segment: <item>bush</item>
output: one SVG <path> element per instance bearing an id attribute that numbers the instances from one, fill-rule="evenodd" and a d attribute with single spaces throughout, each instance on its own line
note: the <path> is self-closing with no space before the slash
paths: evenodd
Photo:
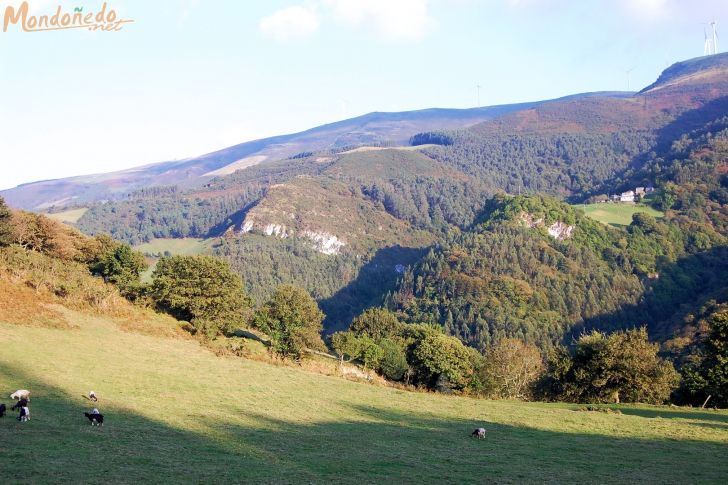
<path id="1" fill-rule="evenodd" d="M 113 283 L 119 287 L 123 294 L 131 294 L 138 286 L 141 273 L 147 269 L 147 264 L 143 256 L 124 243 L 117 243 L 106 236 L 97 238 L 100 246 L 99 254 L 89 263 L 89 268 L 93 274 L 103 277 L 105 281 Z"/>

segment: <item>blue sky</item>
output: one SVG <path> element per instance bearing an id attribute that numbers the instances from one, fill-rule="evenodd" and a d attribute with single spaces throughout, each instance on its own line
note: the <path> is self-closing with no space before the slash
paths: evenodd
<path id="1" fill-rule="evenodd" d="M 551 98 L 586 91 L 626 90 L 628 69 L 631 89 L 639 89 L 653 81 L 667 64 L 703 54 L 703 24 L 714 19 L 728 31 L 728 0 L 579 0 L 287 0 L 258 2 L 213 0 L 106 0 L 121 18 L 135 20 L 118 32 L 90 32 L 82 29 L 27 33 L 11 25 L 8 32 L 0 32 L 0 162 L 4 168 L 0 188 L 41 179 L 100 172 L 193 156 L 259 137 L 298 131 L 328 122 L 373 111 L 393 111 L 438 107 L 472 107 L 477 104 L 475 84 L 481 84 L 481 106 Z M 60 3 L 67 12 L 82 6 L 85 12 L 100 10 L 103 0 L 28 0 L 33 15 L 53 14 Z M 0 13 L 22 2 L 0 0 Z"/>

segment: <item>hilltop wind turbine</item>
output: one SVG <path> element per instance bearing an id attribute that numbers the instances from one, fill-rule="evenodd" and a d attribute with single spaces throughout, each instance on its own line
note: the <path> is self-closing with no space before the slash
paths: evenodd
<path id="1" fill-rule="evenodd" d="M 712 20 L 711 22 L 702 24 L 705 25 L 710 25 L 712 30 L 712 35 L 709 35 L 707 31 L 704 26 L 704 55 L 713 55 L 718 53 L 718 36 L 716 27 L 718 22 Z"/>
<path id="2" fill-rule="evenodd" d="M 631 90 L 630 89 L 630 75 L 632 71 L 636 68 L 636 66 L 626 70 L 625 71 L 627 78 L 627 91 Z"/>

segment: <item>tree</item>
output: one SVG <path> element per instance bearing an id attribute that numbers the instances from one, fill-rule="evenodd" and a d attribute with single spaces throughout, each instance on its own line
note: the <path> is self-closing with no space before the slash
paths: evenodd
<path id="1" fill-rule="evenodd" d="M 383 339 L 379 342 L 379 346 L 382 350 L 382 355 L 379 364 L 379 372 L 387 378 L 391 380 L 398 381 L 403 378 L 409 367 L 404 349 L 401 343 L 391 339 Z"/>
<path id="2" fill-rule="evenodd" d="M 482 356 L 474 349 L 465 346 L 457 338 L 435 333 L 427 335 L 416 345 L 413 354 L 415 360 L 414 364 L 421 376 L 430 383 L 430 387 L 443 391 L 472 389 L 477 391 L 478 383 L 476 372 L 482 364 Z"/>
<path id="3" fill-rule="evenodd" d="M 645 234 L 657 231 L 658 223 L 654 216 L 652 216 L 644 212 L 637 212 L 632 215 L 632 220 L 631 227 L 639 227 Z"/>
<path id="4" fill-rule="evenodd" d="M 367 335 L 360 335 L 358 338 L 360 342 L 360 356 L 365 368 L 376 370 L 379 369 L 380 364 L 384 355 L 384 351 L 372 338 Z"/>
<path id="5" fill-rule="evenodd" d="M 9 245 L 13 243 L 12 213 L 1 196 L 0 198 L 0 247 Z"/>
<path id="6" fill-rule="evenodd" d="M 281 285 L 276 290 L 271 299 L 266 302 L 257 314 L 255 320 L 256 326 L 271 337 L 272 343 L 271 347 L 274 352 L 284 358 L 291 358 L 299 360 L 306 348 L 321 350 L 326 349 L 319 335 L 323 329 L 322 323 L 324 315 L 320 310 L 316 302 L 305 289 L 292 285 Z"/>
<path id="7" fill-rule="evenodd" d="M 710 324 L 710 333 L 705 343 L 704 358 L 697 364 L 688 367 L 685 372 L 686 386 L 693 395 L 699 395 L 702 400 L 710 395 L 714 405 L 728 407 L 728 309 L 713 313 Z"/>
<path id="8" fill-rule="evenodd" d="M 401 325 L 394 313 L 384 308 L 370 308 L 357 317 L 350 326 L 350 330 L 361 335 L 367 335 L 376 341 L 381 339 L 393 336 L 399 332 Z"/>
<path id="9" fill-rule="evenodd" d="M 348 332 L 336 332 L 331 337 L 331 345 L 333 349 L 339 356 L 342 362 L 358 359 L 361 354 L 361 342 L 358 336 L 352 332 L 346 331 Z"/>
<path id="10" fill-rule="evenodd" d="M 89 265 L 90 270 L 95 274 L 103 277 L 105 281 L 113 283 L 119 287 L 123 293 L 132 289 L 139 281 L 141 273 L 147 269 L 147 264 L 141 253 L 134 251 L 131 247 L 124 243 L 116 243 L 115 241 L 111 244 L 100 241 L 103 249 Z"/>
<path id="11" fill-rule="evenodd" d="M 240 277 L 231 271 L 227 263 L 210 256 L 175 256 L 160 259 L 154 272 L 150 294 L 160 307 L 179 319 L 189 321 L 197 332 L 210 336 L 231 331 L 248 323 L 251 309 L 251 301 L 244 292 L 243 283 Z"/>
<path id="12" fill-rule="evenodd" d="M 484 377 L 487 384 L 494 396 L 509 399 L 527 399 L 532 396 L 534 385 L 543 373 L 544 369 L 543 359 L 540 352 L 534 345 L 526 344 L 519 340 L 511 338 L 506 338 L 499 341 L 497 345 L 490 348 L 485 354 Z"/>
<path id="13" fill-rule="evenodd" d="M 649 343 L 646 328 L 615 332 L 609 335 L 596 331 L 581 336 L 577 341 L 569 362 L 560 361 L 557 368 L 559 374 L 551 376 L 559 382 L 557 388 L 561 391 L 560 399 L 581 402 L 644 402 L 657 404 L 665 402 L 679 382 L 679 375 L 671 363 L 657 356 L 659 345 Z"/>

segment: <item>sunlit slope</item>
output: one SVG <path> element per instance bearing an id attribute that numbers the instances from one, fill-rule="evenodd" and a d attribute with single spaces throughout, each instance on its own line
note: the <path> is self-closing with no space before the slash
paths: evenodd
<path id="1" fill-rule="evenodd" d="M 576 406 L 487 401 L 402 391 L 315 374 L 295 367 L 273 365 L 240 359 L 216 357 L 192 340 L 128 332 L 144 322 L 113 321 L 67 311 L 66 318 L 79 328 L 61 329 L 0 324 L 0 388 L 5 395 L 21 387 L 32 390 L 31 422 L 21 424 L 10 416 L 0 420 L 0 482 L 209 482 L 249 481 L 298 483 L 437 482 L 477 483 L 499 481 L 717 483 L 725 479 L 728 467 L 724 459 L 728 446 L 728 413 L 651 407 L 620 407 L 622 414 L 576 411 Z M 82 395 L 93 389 L 101 397 L 98 406 L 107 419 L 103 428 L 91 427 L 81 413 L 93 406 Z M 487 439 L 479 441 L 468 436 L 478 424 L 487 427 Z"/>

